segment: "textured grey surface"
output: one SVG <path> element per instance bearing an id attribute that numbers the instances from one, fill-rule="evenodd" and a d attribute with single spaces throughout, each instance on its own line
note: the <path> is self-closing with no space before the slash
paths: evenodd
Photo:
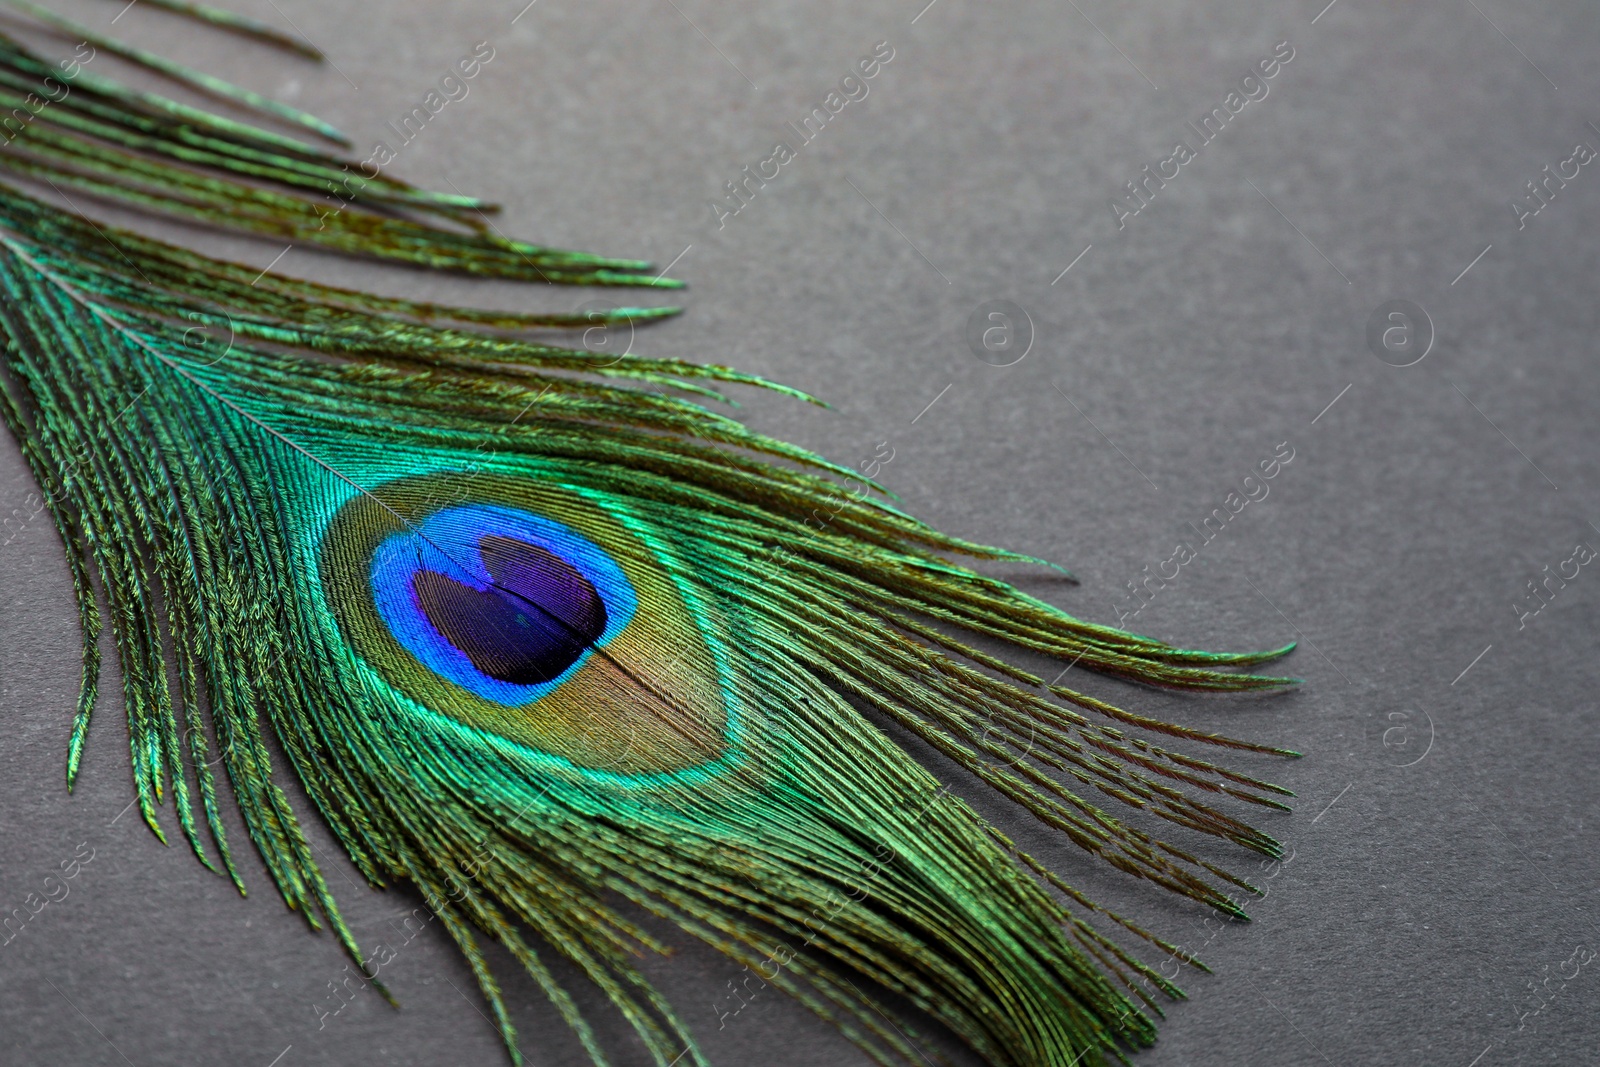
<path id="1" fill-rule="evenodd" d="M 883 476 L 916 513 L 951 531 L 1064 562 L 1083 580 L 1076 588 L 1019 568 L 1006 575 L 1088 619 L 1114 623 L 1122 585 L 1156 563 L 1283 441 L 1295 459 L 1130 625 L 1192 647 L 1258 647 L 1298 637 L 1303 690 L 1270 700 L 1173 699 L 1093 679 L 1083 686 L 1156 712 L 1303 749 L 1303 761 L 1237 760 L 1299 791 L 1296 814 L 1262 821 L 1295 849 L 1247 926 L 1222 926 L 1153 890 L 1105 874 L 1052 835 L 984 799 L 979 805 L 1086 889 L 1203 953 L 1216 975 L 1192 975 L 1143 1066 L 1344 1063 L 1462 1066 L 1594 1062 L 1600 965 L 1573 970 L 1575 948 L 1597 949 L 1596 637 L 1600 574 L 1587 567 L 1522 629 L 1512 603 L 1582 540 L 1600 546 L 1593 345 L 1600 174 L 1588 166 L 1520 231 L 1509 201 L 1596 133 L 1600 25 L 1578 0 L 1523 9 L 1501 0 L 1108 3 L 837 2 L 713 5 L 701 0 L 588 3 L 518 0 L 367 5 L 270 0 L 247 7 L 308 34 L 338 65 L 319 69 L 140 8 L 117 23 L 131 37 L 322 113 L 369 144 L 478 39 L 497 51 L 472 88 L 401 152 L 392 172 L 502 201 L 506 231 L 550 243 L 654 258 L 691 282 L 688 316 L 638 335 L 636 351 L 730 362 L 815 392 L 835 410 L 746 397 L 749 422 L 852 463 L 887 439 L 896 451 Z M 65 566 L 14 446 L 0 443 L 0 688 L 0 911 L 18 907 L 83 842 L 94 858 L 0 953 L 0 1064 L 503 1064 L 466 968 L 433 930 L 408 942 L 389 971 L 400 1011 L 367 991 L 319 1030 L 317 1010 L 346 961 L 276 900 L 253 853 L 241 853 L 248 900 L 154 837 L 133 816 L 119 701 L 107 694 L 74 796 L 60 776 L 77 677 L 76 630 Z M 736 969 L 692 945 L 651 969 L 724 1064 L 832 1065 L 861 1062 L 851 1047 L 799 1008 L 766 992 L 719 1031 L 714 1007 Z M 850 104 L 720 231 L 708 205 L 881 40 L 895 49 L 864 100 Z M 1283 39 L 1296 55 L 1230 125 L 1119 231 L 1108 201 L 1177 140 Z M 294 249 L 278 269 L 452 299 L 572 308 L 588 297 L 355 268 Z M 1037 336 L 1023 361 L 1000 369 L 974 359 L 963 339 L 970 311 L 999 298 L 1026 309 Z M 1399 370 L 1367 350 L 1367 318 L 1392 298 L 1425 307 L 1438 336 L 1422 363 Z M 580 1064 L 577 1044 L 503 955 L 498 957 L 530 1064 Z M 412 895 L 356 888 L 348 865 L 329 856 L 333 882 L 360 937 L 398 945 Z M 596 1011 L 621 1064 L 643 1062 L 616 1018 Z M 264 267 L 277 247 L 204 239 Z M 82 0 L 74 9 L 103 25 L 121 6 Z"/>

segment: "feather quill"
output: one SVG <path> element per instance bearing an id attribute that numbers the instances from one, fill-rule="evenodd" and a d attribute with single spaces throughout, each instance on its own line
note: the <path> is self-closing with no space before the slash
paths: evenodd
<path id="1" fill-rule="evenodd" d="M 56 208 L 25 193 L 17 178 L 174 218 L 435 269 L 552 283 L 674 287 L 644 262 L 542 248 L 487 232 L 478 201 L 420 191 L 384 175 L 350 187 L 347 161 L 277 133 L 184 106 L 85 72 L 1 151 L 0 332 L 5 336 L 0 411 L 42 488 L 68 556 L 84 635 L 82 693 L 69 735 L 67 782 L 75 780 L 99 691 L 98 639 L 109 627 L 122 675 L 134 785 L 143 820 L 165 840 L 158 809 L 170 795 L 180 832 L 199 858 L 243 889 L 211 767 L 219 762 L 253 843 L 286 903 L 363 959 L 277 781 L 284 760 L 369 883 L 412 882 L 468 960 L 514 1061 L 518 1039 L 481 944 L 498 940 L 530 972 L 598 1065 L 606 1045 L 548 966 L 559 955 L 601 988 L 658 1064 L 706 1062 L 687 1022 L 639 971 L 639 954 L 667 949 L 640 924 L 650 914 L 712 945 L 834 1023 L 878 1064 L 916 1061 L 915 1021 L 855 984 L 862 977 L 948 1028 L 989 1063 L 1047 1067 L 1098 1063 L 1154 1041 L 1155 990 L 1179 997 L 1178 987 L 1087 921 L 1092 912 L 1187 963 L 1189 956 L 1089 899 L 1008 839 L 907 755 L 865 712 L 898 724 L 1103 862 L 1235 917 L 1248 882 L 1114 814 L 1118 804 L 1273 858 L 1279 843 L 1196 793 L 1282 810 L 1286 790 L 1171 747 L 1187 741 L 1289 757 L 1295 753 L 1163 723 L 1043 679 L 974 646 L 975 637 L 1164 689 L 1245 692 L 1291 683 L 1253 670 L 1285 652 L 1196 652 L 1080 620 L 953 560 L 1028 560 L 923 526 L 846 468 L 754 431 L 708 407 L 731 385 L 799 393 L 725 367 L 630 355 L 608 359 L 527 339 L 526 329 L 593 324 L 591 316 L 520 314 L 415 303 L 258 272 Z M 21 43 L 0 38 L 0 112 L 41 85 L 52 66 Z M 245 33 L 250 26 L 175 0 L 165 5 Z M 676 308 L 620 308 L 609 321 L 648 321 Z M 328 217 L 329 183 L 351 193 Z"/>

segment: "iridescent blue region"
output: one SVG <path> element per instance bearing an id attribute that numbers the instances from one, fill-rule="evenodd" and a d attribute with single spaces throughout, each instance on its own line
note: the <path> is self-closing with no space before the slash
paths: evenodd
<path id="1" fill-rule="evenodd" d="M 485 592 L 436 571 L 420 570 L 412 578 L 414 598 L 426 617 L 451 644 L 462 650 L 480 672 L 503 681 L 526 685 L 551 681 L 569 667 L 604 631 L 606 612 L 597 591 L 575 568 L 542 548 L 498 535 L 480 537 L 479 551 L 495 584 Z"/>
<path id="2" fill-rule="evenodd" d="M 637 609 L 637 596 L 624 574 L 603 550 L 561 523 L 525 511 L 501 506 L 467 505 L 443 509 L 418 524 L 416 533 L 397 532 L 377 546 L 369 578 L 377 611 L 397 641 L 430 670 L 483 698 L 510 706 L 526 704 L 553 690 L 580 668 L 592 652 L 624 629 Z"/>

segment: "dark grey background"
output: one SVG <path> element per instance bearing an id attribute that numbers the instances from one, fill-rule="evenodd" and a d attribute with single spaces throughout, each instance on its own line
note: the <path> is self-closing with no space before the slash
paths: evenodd
<path id="1" fill-rule="evenodd" d="M 1593 354 L 1600 176 L 1591 165 L 1519 232 L 1509 201 L 1581 141 L 1600 148 L 1596 21 L 1590 3 L 1344 0 L 1025 3 L 915 0 L 714 5 L 701 0 L 590 3 L 511 0 L 367 5 L 265 0 L 242 7 L 303 32 L 333 59 L 323 69 L 139 8 L 116 24 L 129 37 L 322 113 L 368 145 L 478 39 L 497 50 L 466 99 L 448 107 L 390 168 L 393 174 L 502 201 L 505 231 L 558 245 L 653 258 L 692 283 L 686 317 L 639 333 L 634 350 L 731 363 L 818 393 L 834 410 L 744 396 L 750 423 L 853 463 L 892 442 L 883 478 L 917 514 L 953 532 L 1061 561 L 1083 580 L 1076 588 L 1019 567 L 1004 574 L 1086 618 L 1113 623 L 1122 585 L 1156 562 L 1282 441 L 1295 460 L 1133 625 L 1189 647 L 1259 647 L 1301 638 L 1289 663 L 1304 689 L 1269 700 L 1171 699 L 1096 679 L 1079 683 L 1134 707 L 1303 749 L 1302 761 L 1232 760 L 1298 790 L 1296 814 L 1260 820 L 1295 849 L 1248 926 L 1208 924 L 1197 909 L 1095 868 L 1069 846 L 930 763 L 1084 889 L 1202 952 L 1216 975 L 1193 974 L 1143 1065 L 1422 1064 L 1456 1067 L 1595 1062 L 1600 975 L 1593 964 L 1566 981 L 1575 948 L 1598 949 L 1595 643 L 1600 573 L 1590 566 L 1520 631 L 1513 601 L 1583 540 L 1600 546 Z M 0 648 L 0 911 L 17 907 L 83 841 L 95 859 L 0 955 L 0 1064 L 503 1064 L 465 965 L 433 931 L 409 943 L 386 973 L 404 1008 L 392 1011 L 369 990 L 319 1031 L 316 1010 L 347 961 L 276 899 L 253 852 L 241 845 L 248 900 L 138 824 L 116 689 L 104 697 L 75 795 L 61 774 L 77 679 L 77 635 L 65 565 L 13 444 L 0 444 Z M 722 1064 L 836 1065 L 863 1059 L 830 1029 L 768 991 L 719 1031 L 713 1008 L 736 969 L 689 945 L 651 968 Z M 1269 89 L 1119 233 L 1107 202 L 1283 39 L 1297 52 Z M 720 232 L 707 204 L 882 39 L 896 50 L 880 77 Z M 278 269 L 408 293 L 513 306 L 576 307 L 597 294 L 469 283 L 344 264 L 295 248 Z M 1424 306 L 1438 335 L 1426 360 L 1397 370 L 1367 350 L 1368 315 L 1391 298 Z M 1037 338 L 1020 364 L 988 367 L 962 341 L 968 313 L 993 298 L 1026 308 Z M 580 1064 L 581 1053 L 532 985 L 497 954 L 531 1065 Z M 360 889 L 314 824 L 346 912 L 363 940 L 387 940 L 415 897 Z M 280 248 L 171 232 L 265 267 Z M 623 1064 L 644 1062 L 619 1021 L 587 997 Z M 82 0 L 72 9 L 104 26 L 120 5 Z M 1211 848 L 1239 871 L 1255 869 L 1249 855 Z"/>

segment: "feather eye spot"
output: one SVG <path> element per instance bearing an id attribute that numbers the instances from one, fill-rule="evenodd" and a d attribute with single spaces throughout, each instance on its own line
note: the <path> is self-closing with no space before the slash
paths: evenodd
<path id="1" fill-rule="evenodd" d="M 332 504 L 317 540 L 322 598 L 372 684 L 386 688 L 417 712 L 445 716 L 466 727 L 568 762 L 574 770 L 628 778 L 711 767 L 739 746 L 746 729 L 737 697 L 741 668 L 719 635 L 725 628 L 714 601 L 689 577 L 669 540 L 638 514 L 610 512 L 583 492 L 550 480 L 444 473 L 396 478 Z"/>

